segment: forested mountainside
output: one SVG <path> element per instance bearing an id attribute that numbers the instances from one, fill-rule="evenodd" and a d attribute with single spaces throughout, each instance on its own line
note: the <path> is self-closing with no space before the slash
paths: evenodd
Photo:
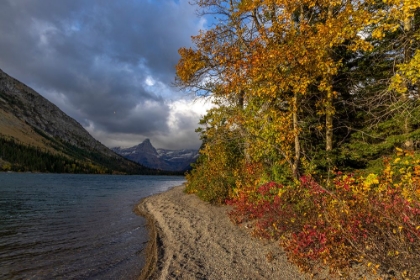
<path id="1" fill-rule="evenodd" d="M 198 156 L 198 150 L 190 149 L 175 150 L 161 149 L 155 149 L 151 143 L 149 139 L 145 139 L 143 142 L 138 145 L 132 147 L 126 148 L 116 147 L 111 149 L 122 156 L 133 161 L 141 164 L 150 168 L 171 171 L 175 171 L 184 172 L 191 169 L 191 164 L 197 160 Z"/>
<path id="2" fill-rule="evenodd" d="M 79 123 L 64 113 L 56 106 L 27 86 L 0 70 L 0 170 L 47 172 L 94 173 L 146 174 L 157 173 L 155 171 L 128 160 L 116 154 L 91 136 Z"/>
<path id="3" fill-rule="evenodd" d="M 199 130 L 204 143 L 198 162 L 187 178 L 187 191 L 213 203 L 231 203 L 235 209 L 230 214 L 233 221 L 253 226 L 255 235 L 278 240 L 288 254 L 289 259 L 308 272 L 321 265 L 342 273 L 356 263 L 363 264 L 373 272 L 389 274 L 382 279 L 420 279 L 420 1 L 407 0 L 371 1 L 268 1 L 205 1 L 194 1 L 201 13 L 216 19 L 210 28 L 193 37 L 193 46 L 178 50 L 181 57 L 177 65 L 177 86 L 204 98 L 210 96 L 215 106 L 202 118 Z"/>

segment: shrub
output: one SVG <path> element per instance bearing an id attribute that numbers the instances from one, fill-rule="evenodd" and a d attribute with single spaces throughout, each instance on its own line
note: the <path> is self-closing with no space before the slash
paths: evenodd
<path id="1" fill-rule="evenodd" d="M 250 188 L 241 190 L 234 199 L 227 201 L 235 207 L 230 214 L 231 219 L 237 223 L 255 221 L 254 234 L 260 237 L 278 239 L 288 254 L 290 260 L 307 272 L 316 264 L 324 263 L 334 270 L 346 271 L 354 262 L 363 262 L 374 272 L 378 270 L 385 272 L 393 271 L 401 277 L 420 279 L 420 160 L 412 153 L 399 151 L 394 159 L 385 159 L 383 171 L 379 174 L 370 174 L 366 177 L 338 173 L 333 183 L 329 188 L 323 187 L 310 176 L 303 176 L 296 184 L 284 185 L 273 182 L 266 183 L 255 189 Z"/>

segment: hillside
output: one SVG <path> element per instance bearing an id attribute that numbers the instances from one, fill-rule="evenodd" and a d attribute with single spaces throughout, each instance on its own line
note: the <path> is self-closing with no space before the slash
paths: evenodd
<path id="1" fill-rule="evenodd" d="M 64 113 L 56 106 L 29 87 L 0 70 L 0 170 L 47 172 L 105 173 L 140 174 L 155 173 L 150 169 L 130 161 L 116 154 L 91 136 L 78 122 Z"/>
<path id="2" fill-rule="evenodd" d="M 163 149 L 155 149 L 148 138 L 141 143 L 135 146 L 128 148 L 124 148 L 118 147 L 112 148 L 113 151 L 128 159 L 141 164 L 148 167 L 162 170 L 171 171 L 185 171 L 191 169 L 191 164 L 197 160 L 198 156 L 198 150 L 190 149 L 175 150 Z"/>

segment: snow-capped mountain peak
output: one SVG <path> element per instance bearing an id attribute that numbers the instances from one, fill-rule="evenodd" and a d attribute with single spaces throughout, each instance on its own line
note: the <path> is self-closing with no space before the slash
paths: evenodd
<path id="1" fill-rule="evenodd" d="M 113 151 L 121 155 L 126 158 L 131 160 L 142 164 L 148 167 L 158 169 L 170 171 L 185 171 L 189 169 L 191 164 L 197 160 L 198 156 L 198 150 L 192 149 L 173 150 L 165 149 L 155 149 L 151 143 L 149 139 L 145 139 L 143 142 L 135 146 L 128 148 L 124 148 L 118 147 L 112 148 Z"/>

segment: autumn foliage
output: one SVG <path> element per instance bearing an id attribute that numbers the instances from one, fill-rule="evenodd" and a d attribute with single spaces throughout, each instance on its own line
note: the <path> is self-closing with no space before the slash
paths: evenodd
<path id="1" fill-rule="evenodd" d="M 345 271 L 355 263 L 364 262 L 375 272 L 380 269 L 387 271 L 398 271 L 408 277 L 415 279 L 420 276 L 418 261 L 420 257 L 420 160 L 411 154 L 386 161 L 384 170 L 380 175 L 370 174 L 366 177 L 350 175 L 338 174 L 330 188 L 326 189 L 321 186 L 311 177 L 302 176 L 297 184 L 286 186 L 272 182 L 261 185 L 256 191 L 243 190 L 234 198 L 227 202 L 235 206 L 230 215 L 232 220 L 237 223 L 253 223 L 255 236 L 278 239 L 288 253 L 289 258 L 305 270 L 310 271 L 316 263 L 327 264 L 331 269 Z"/>
<path id="2" fill-rule="evenodd" d="M 308 271 L 321 264 L 341 273 L 355 264 L 363 264 L 373 272 L 387 273 L 398 278 L 420 278 L 420 169 L 419 165 L 420 131 L 420 2 L 413 0 L 324 1 L 256 0 L 196 0 L 195 3 L 203 15 L 211 14 L 213 26 L 193 37 L 194 48 L 180 48 L 176 82 L 180 88 L 212 101 L 214 106 L 200 122 L 199 132 L 203 141 L 200 158 L 188 176 L 187 191 L 213 203 L 230 203 L 234 209 L 230 215 L 235 224 L 250 223 L 256 236 L 278 240 L 292 261 Z"/>

